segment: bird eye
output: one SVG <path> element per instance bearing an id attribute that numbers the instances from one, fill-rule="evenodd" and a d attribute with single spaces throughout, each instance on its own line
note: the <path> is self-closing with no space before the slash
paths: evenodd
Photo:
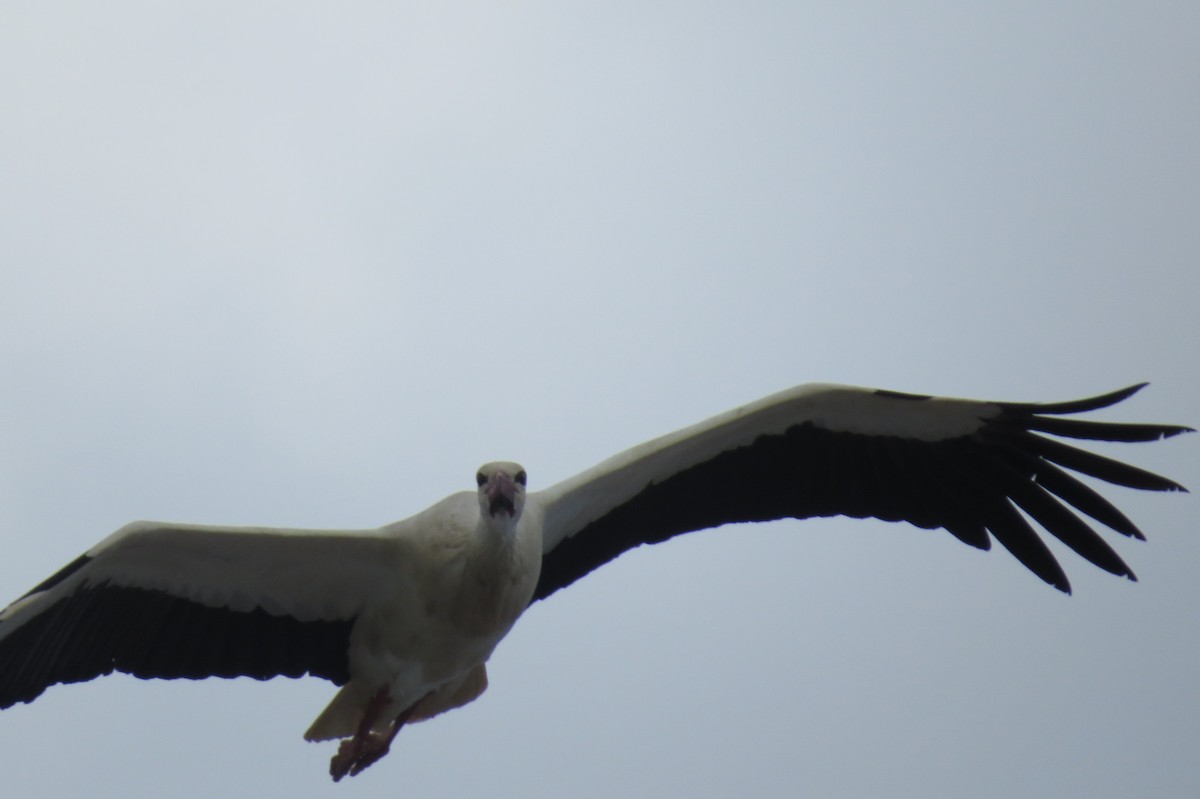
<path id="1" fill-rule="evenodd" d="M 487 477 L 481 470 L 476 476 L 477 485 L 481 487 L 487 483 Z"/>
<path id="2" fill-rule="evenodd" d="M 516 473 L 514 478 L 516 483 L 525 486 L 527 482 L 527 476 L 526 471 L 522 470 Z"/>

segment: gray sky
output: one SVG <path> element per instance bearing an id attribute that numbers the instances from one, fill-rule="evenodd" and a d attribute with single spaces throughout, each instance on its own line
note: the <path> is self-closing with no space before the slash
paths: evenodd
<path id="1" fill-rule="evenodd" d="M 1153 387 L 1106 417 L 1196 424 L 1200 224 L 1200 62 L 1194 46 L 1200 19 L 1195 3 L 685 3 L 605 2 L 188 3 L 6 3 L 0 14 L 0 594 L 12 599 L 129 519 L 347 528 L 388 523 L 470 485 L 475 467 L 492 457 L 521 459 L 535 488 L 560 480 L 627 446 L 796 383 L 823 380 L 992 399 L 1061 400 L 1152 379 Z M 1131 585 L 1062 553 L 1076 596 L 1060 597 L 1002 552 L 977 553 L 942 532 L 840 520 L 725 528 L 629 555 L 531 610 L 493 657 L 489 692 L 468 708 L 404 731 L 387 760 L 337 787 L 325 775 L 333 746 L 305 744 L 300 735 L 334 691 L 320 680 L 142 682 L 122 677 L 58 689 L 0 716 L 0 763 L 6 796 L 653 796 L 1192 797 L 1198 792 L 1200 547 L 1194 497 L 1108 490 L 1151 540 L 1114 542 L 1142 579 Z M 1200 489 L 1196 438 L 1112 450 Z"/>

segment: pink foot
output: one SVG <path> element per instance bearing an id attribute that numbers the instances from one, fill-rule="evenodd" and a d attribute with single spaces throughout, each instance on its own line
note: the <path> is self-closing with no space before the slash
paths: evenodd
<path id="1" fill-rule="evenodd" d="M 331 759 L 330 774 L 335 782 L 348 775 L 355 776 L 360 773 L 389 752 L 393 736 L 389 734 L 370 733 L 365 736 L 342 740 L 337 754 Z"/>
<path id="2" fill-rule="evenodd" d="M 335 783 L 347 775 L 356 775 L 387 753 L 392 739 L 398 729 L 382 735 L 371 731 L 382 711 L 389 702 L 386 686 L 381 688 L 367 704 L 356 733 L 353 737 L 342 741 L 337 754 L 330 761 L 330 773 Z"/>
<path id="3" fill-rule="evenodd" d="M 343 740 L 340 744 L 338 752 L 331 760 L 330 773 L 335 783 L 346 775 L 355 776 L 388 753 L 392 742 L 400 730 L 415 711 L 418 703 L 414 703 L 391 722 L 387 731 L 383 733 L 372 732 L 372 728 L 382 710 L 389 703 L 386 687 L 380 689 L 366 706 L 363 718 L 354 737 Z"/>

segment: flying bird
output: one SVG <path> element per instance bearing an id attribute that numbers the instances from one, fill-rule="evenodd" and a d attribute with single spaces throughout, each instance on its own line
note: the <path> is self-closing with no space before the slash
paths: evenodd
<path id="1" fill-rule="evenodd" d="M 118 530 L 0 612 L 0 709 L 36 699 L 50 685 L 85 681 L 116 671 L 147 678 L 318 676 L 341 688 L 304 735 L 307 740 L 342 740 L 329 768 L 334 780 L 359 773 L 387 753 L 399 729 L 477 699 L 487 686 L 486 661 L 525 609 L 631 549 L 693 531 L 734 523 L 842 515 L 908 522 L 920 528 L 943 528 L 964 543 L 986 550 L 995 538 L 1041 580 L 1069 593 L 1069 581 L 1034 525 L 1103 570 L 1135 580 L 1132 570 L 1079 513 L 1125 536 L 1144 538 L 1125 514 L 1070 472 L 1141 490 L 1184 490 L 1168 479 L 1057 440 L 1147 442 L 1191 430 L 1182 426 L 1099 422 L 1068 417 L 1122 402 L 1145 384 L 1087 399 L 1053 404 L 972 401 L 814 383 L 784 391 L 627 450 L 572 478 L 538 491 L 527 491 L 528 472 L 516 462 L 493 462 L 478 469 L 475 490 L 459 492 L 402 521 L 367 530 L 308 530 L 135 522 Z"/>

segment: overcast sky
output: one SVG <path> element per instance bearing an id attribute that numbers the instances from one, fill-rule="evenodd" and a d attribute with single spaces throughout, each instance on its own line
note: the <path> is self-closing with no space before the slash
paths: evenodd
<path id="1" fill-rule="evenodd" d="M 1199 424 L 1200 14 L 1195 3 L 402 2 L 116 2 L 4 3 L 0 19 L 0 603 L 17 596 L 127 521 L 140 518 L 223 524 L 361 528 L 399 519 L 472 484 L 476 466 L 496 457 L 523 461 L 534 489 L 560 480 L 625 447 L 799 382 L 830 381 L 991 399 L 1064 400 L 1151 379 L 1153 386 L 1105 418 Z M 1118 580 L 1056 547 L 1076 589 L 1070 599 L 1042 584 L 1005 552 L 978 553 L 940 531 L 839 519 L 724 528 L 628 555 L 528 612 L 490 661 L 491 689 L 472 706 L 404 730 L 387 760 L 335 787 L 325 773 L 334 748 L 300 739 L 334 689 L 320 680 L 144 682 L 121 676 L 60 688 L 0 715 L 0 768 L 5 796 L 578 797 L 1193 797 L 1199 793 L 1200 537 L 1194 496 L 1107 491 L 1142 527 L 1150 541 L 1114 540 L 1142 582 Z M 1106 449 L 1200 489 L 1200 439 Z"/>

